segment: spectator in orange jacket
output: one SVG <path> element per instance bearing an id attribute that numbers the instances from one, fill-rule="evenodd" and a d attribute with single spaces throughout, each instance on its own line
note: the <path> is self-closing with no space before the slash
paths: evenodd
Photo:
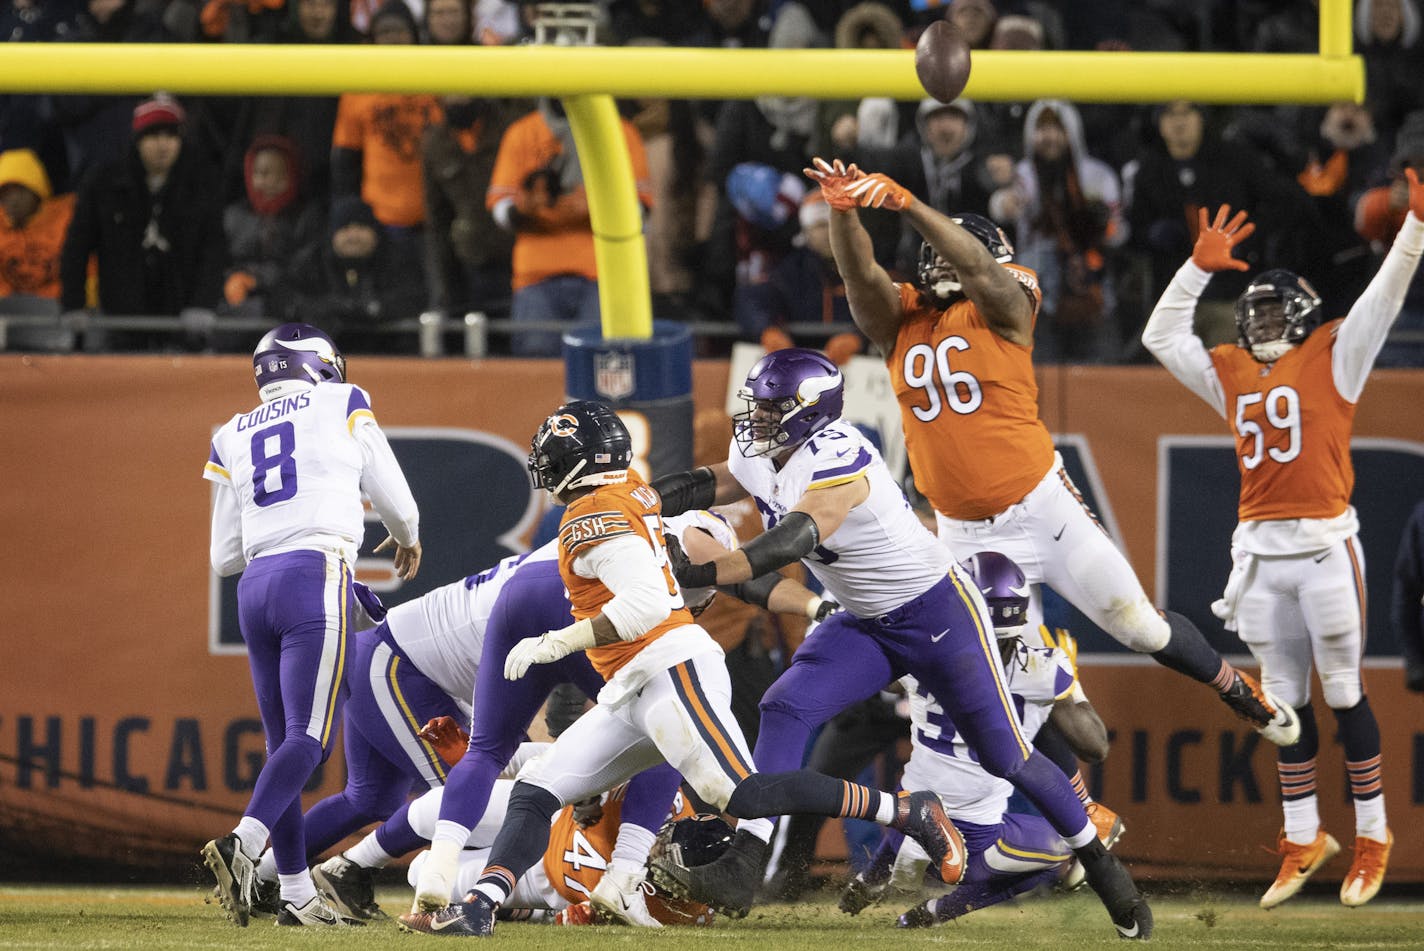
<path id="1" fill-rule="evenodd" d="M 22 307 L 40 312 L 57 312 L 60 293 L 60 254 L 74 207 L 74 195 L 53 196 L 49 178 L 36 153 L 28 148 L 0 152 L 0 296 L 10 308 Z"/>
<path id="2" fill-rule="evenodd" d="M 568 122 L 558 100 L 542 99 L 539 108 L 512 122 L 502 138 L 485 201 L 498 225 L 514 232 L 511 320 L 518 321 L 564 320 L 571 322 L 597 321 L 600 316 L 593 237 L 582 171 Z M 650 175 L 642 138 L 630 121 L 621 121 L 632 164 L 639 201 L 645 210 L 652 206 Z M 520 356 L 555 356 L 559 354 L 560 334 L 545 332 L 516 333 L 511 344 L 512 354 Z"/>

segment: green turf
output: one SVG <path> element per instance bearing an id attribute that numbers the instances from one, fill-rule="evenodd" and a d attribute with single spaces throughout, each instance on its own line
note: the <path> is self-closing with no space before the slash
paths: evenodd
<path id="1" fill-rule="evenodd" d="M 762 905 L 744 922 L 721 921 L 709 928 L 653 931 L 606 927 L 570 929 L 536 924 L 500 924 L 495 939 L 502 948 L 568 951 L 576 941 L 578 950 L 660 948 L 851 951 L 949 945 L 979 951 L 1072 951 L 1085 946 L 1121 946 L 1092 894 L 1080 893 L 987 910 L 942 928 L 910 932 L 894 929 L 896 908 L 871 908 L 855 919 L 841 914 L 827 899 L 795 905 Z M 0 949 L 104 949 L 387 948 L 417 948 L 448 943 L 435 938 L 400 933 L 393 922 L 337 932 L 274 928 L 270 919 L 256 918 L 246 930 L 234 927 L 195 889 L 0 886 Z M 1153 898 L 1157 929 L 1153 946 L 1208 951 L 1212 949 L 1281 949 L 1287 951 L 1424 947 L 1424 902 L 1383 898 L 1363 909 L 1347 909 L 1327 897 L 1301 898 L 1270 913 L 1261 912 L 1248 895 L 1204 893 Z M 379 896 L 388 909 L 398 909 L 408 894 L 386 889 Z"/>

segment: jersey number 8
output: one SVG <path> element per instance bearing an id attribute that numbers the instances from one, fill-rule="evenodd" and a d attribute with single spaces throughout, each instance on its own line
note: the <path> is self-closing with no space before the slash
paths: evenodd
<path id="1" fill-rule="evenodd" d="M 953 412 L 963 415 L 974 413 L 983 403 L 982 387 L 977 378 L 967 371 L 952 371 L 949 365 L 949 350 L 966 351 L 970 344 L 961 336 L 945 337 L 933 350 L 926 344 L 917 344 L 908 350 L 904 358 L 903 375 L 908 386 L 924 390 L 929 403 L 926 407 L 913 406 L 912 411 L 921 422 L 930 422 L 937 418 L 946 403 Z M 939 383 L 936 387 L 935 374 L 938 369 Z M 944 394 L 943 402 L 940 395 L 941 388 Z"/>
<path id="2" fill-rule="evenodd" d="M 292 422 L 284 421 L 255 432 L 251 439 L 251 453 L 253 465 L 253 502 L 260 507 L 265 507 L 290 499 L 296 495 L 298 487 L 295 457 L 295 431 Z M 276 488 L 268 488 L 269 475 L 276 468 L 278 476 Z M 276 444 L 274 452 L 269 452 L 270 443 L 274 439 Z"/>

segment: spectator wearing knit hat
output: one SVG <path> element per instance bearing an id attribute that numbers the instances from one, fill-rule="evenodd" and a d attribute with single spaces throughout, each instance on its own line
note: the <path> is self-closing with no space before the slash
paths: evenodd
<path id="1" fill-rule="evenodd" d="M 97 261 L 97 306 L 106 315 L 177 315 L 186 308 L 216 306 L 225 255 L 218 181 L 190 153 L 182 137 L 186 114 L 179 101 L 161 94 L 138 104 L 131 116 L 132 140 L 126 157 L 97 169 L 80 187 L 73 218 L 65 240 L 61 263 L 62 305 L 68 311 L 91 305 L 85 279 L 91 254 Z M 110 348 L 160 349 L 174 342 L 164 335 L 135 334 L 113 335 Z"/>

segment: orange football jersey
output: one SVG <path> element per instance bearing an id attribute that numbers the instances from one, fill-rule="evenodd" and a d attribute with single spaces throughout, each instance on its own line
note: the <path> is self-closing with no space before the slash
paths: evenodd
<path id="1" fill-rule="evenodd" d="M 913 284 L 898 284 L 904 317 L 887 363 L 901 412 L 909 461 L 919 490 L 939 512 L 953 519 L 974 520 L 994 516 L 1024 498 L 1043 478 L 1053 464 L 1054 452 L 1051 437 L 1038 415 L 1038 392 L 1031 359 L 1031 349 L 1008 341 L 991 329 L 972 302 L 963 299 L 942 310 L 925 304 Z M 1041 295 L 1033 271 L 1007 263 L 1031 297 L 1036 317 Z"/>
<path id="2" fill-rule="evenodd" d="M 1316 329 L 1301 345 L 1294 347 L 1273 364 L 1261 364 L 1246 350 L 1234 344 L 1220 344 L 1209 352 L 1223 387 L 1228 420 L 1234 430 L 1241 483 L 1238 518 L 1242 521 L 1337 517 L 1348 507 L 1354 480 L 1349 442 L 1356 408 L 1337 391 L 1332 374 L 1332 355 L 1339 319 Z"/>
<path id="3" fill-rule="evenodd" d="M 651 642 L 670 630 L 693 622 L 690 612 L 683 606 L 679 590 L 669 567 L 664 547 L 660 497 L 631 469 L 625 482 L 600 487 L 570 504 L 562 517 L 559 534 L 559 569 L 570 598 L 575 620 L 594 618 L 614 595 L 600 580 L 581 577 L 573 571 L 573 559 L 589 548 L 613 538 L 632 536 L 644 539 L 660 562 L 669 596 L 676 605 L 667 618 L 636 640 L 595 647 L 586 652 L 598 674 L 608 679 Z"/>

